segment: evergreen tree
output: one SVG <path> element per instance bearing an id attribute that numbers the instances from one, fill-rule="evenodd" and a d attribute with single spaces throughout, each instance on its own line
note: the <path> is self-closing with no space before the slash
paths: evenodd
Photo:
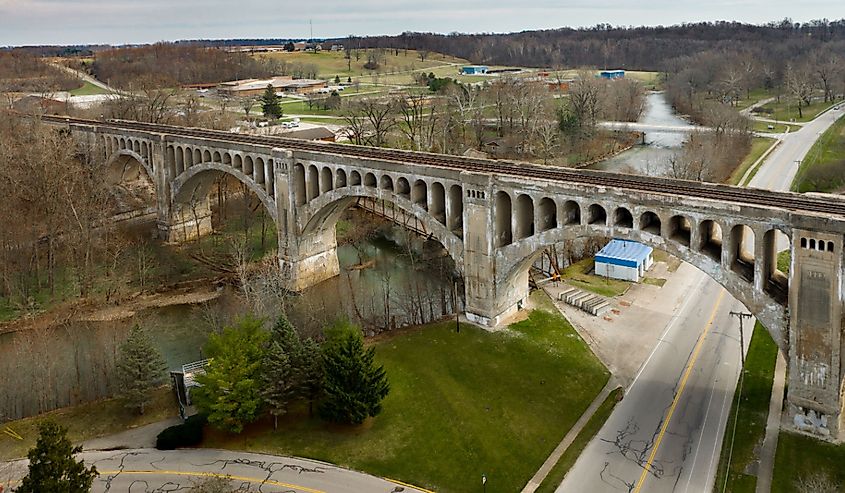
<path id="1" fill-rule="evenodd" d="M 269 83 L 261 99 L 262 109 L 264 116 L 277 119 L 280 118 L 283 114 L 279 98 L 272 84 Z"/>
<path id="2" fill-rule="evenodd" d="M 20 485 L 15 491 L 22 493 L 81 493 L 90 491 L 94 479 L 98 474 L 94 465 L 89 469 L 85 468 L 84 461 L 76 461 L 74 455 L 83 451 L 81 446 L 73 447 L 66 435 L 66 429 L 51 421 L 39 424 L 39 436 L 35 447 L 29 450 L 28 454 L 29 464 L 28 474 L 22 480 Z"/>
<path id="3" fill-rule="evenodd" d="M 263 399 L 274 419 L 274 429 L 277 429 L 278 417 L 287 413 L 289 404 L 297 397 L 298 392 L 296 375 L 290 359 L 278 341 L 272 341 L 264 357 L 262 368 L 262 379 L 263 385 L 261 393 Z"/>
<path id="4" fill-rule="evenodd" d="M 341 81 L 339 75 L 336 75 L 335 79 L 334 80 L 335 84 L 340 84 Z"/>
<path id="5" fill-rule="evenodd" d="M 140 326 L 136 325 L 130 330 L 129 336 L 120 347 L 116 370 L 120 396 L 125 402 L 126 407 L 136 409 L 143 415 L 145 406 L 150 400 L 150 390 L 161 384 L 164 380 L 166 365 L 163 357 L 146 332 Z"/>
<path id="6" fill-rule="evenodd" d="M 263 328 L 260 321 L 250 318 L 240 320 L 234 327 L 226 327 L 221 334 L 211 334 L 205 348 L 205 352 L 210 359 L 205 374 L 197 375 L 196 380 L 201 386 L 194 389 L 192 394 L 199 410 L 208 416 L 208 422 L 217 428 L 236 433 L 241 432 L 244 425 L 255 420 L 261 409 L 263 402 L 261 391 L 262 384 L 261 371 L 268 334 Z"/>
<path id="7" fill-rule="evenodd" d="M 347 84 L 352 84 L 352 80 L 350 75 L 347 79 Z"/>
<path id="8" fill-rule="evenodd" d="M 350 424 L 361 424 L 367 417 L 379 415 L 381 409 L 381 402 L 389 394 L 389 385 L 384 368 L 375 364 L 374 360 L 375 352 L 373 348 L 365 349 L 360 329 L 344 324 L 334 328 L 329 335 L 329 339 L 323 349 L 323 360 L 325 367 L 324 398 L 319 407 L 320 415 L 328 421 Z"/>
<path id="9" fill-rule="evenodd" d="M 313 339 L 309 338 L 302 342 L 302 352 L 300 374 L 300 395 L 308 401 L 309 405 L 309 416 L 313 415 L 313 406 L 315 402 L 320 396 L 323 391 L 325 375 L 325 370 L 320 347 Z"/>

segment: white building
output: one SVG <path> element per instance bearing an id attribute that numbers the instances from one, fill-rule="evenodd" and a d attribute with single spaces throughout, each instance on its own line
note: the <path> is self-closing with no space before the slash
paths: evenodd
<path id="1" fill-rule="evenodd" d="M 617 239 L 613 239 L 595 255 L 595 275 L 635 282 L 639 282 L 653 263 L 653 248 L 634 241 Z"/>

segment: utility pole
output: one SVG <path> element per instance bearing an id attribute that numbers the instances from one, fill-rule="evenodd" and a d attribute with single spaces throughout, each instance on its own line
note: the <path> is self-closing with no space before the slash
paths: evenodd
<path id="1" fill-rule="evenodd" d="M 731 311 L 729 315 L 738 317 L 740 324 L 740 345 L 741 367 L 741 371 L 743 371 L 745 362 L 744 349 L 744 341 L 743 320 L 752 318 L 752 314 L 744 312 L 739 312 Z"/>
<path id="2" fill-rule="evenodd" d="M 736 397 L 736 408 L 733 423 L 733 428 L 730 443 L 726 468 L 725 481 L 721 490 L 723 493 L 726 491 L 728 480 L 730 477 L 730 470 L 732 459 L 732 455 L 736 431 L 742 398 L 742 394 L 744 381 L 744 367 L 745 363 L 744 346 L 743 321 L 752 317 L 751 313 L 730 311 L 730 315 L 738 317 L 740 324 L 740 347 L 741 365 L 739 378 L 738 393 Z"/>

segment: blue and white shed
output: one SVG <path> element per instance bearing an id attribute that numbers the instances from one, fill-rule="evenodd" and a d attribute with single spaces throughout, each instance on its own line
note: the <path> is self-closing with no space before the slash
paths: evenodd
<path id="1" fill-rule="evenodd" d="M 599 77 L 606 79 L 621 79 L 625 77 L 625 70 L 604 70 L 599 73 Z"/>
<path id="2" fill-rule="evenodd" d="M 629 240 L 613 239 L 595 255 L 595 275 L 635 282 L 639 282 L 646 272 L 653 264 L 653 249 L 641 243 Z"/>
<path id="3" fill-rule="evenodd" d="M 488 67 L 483 65 L 467 65 L 469 66 L 464 66 L 460 69 L 460 73 L 464 75 L 475 75 L 486 74 L 488 71 Z"/>

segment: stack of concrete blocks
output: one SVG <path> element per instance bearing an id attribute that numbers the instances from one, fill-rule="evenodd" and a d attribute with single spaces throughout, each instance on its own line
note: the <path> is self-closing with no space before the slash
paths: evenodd
<path id="1" fill-rule="evenodd" d="M 605 298 L 598 295 L 583 291 L 573 287 L 566 287 L 559 295 L 559 300 L 576 307 L 594 316 L 600 316 L 611 309 L 610 301 Z"/>

